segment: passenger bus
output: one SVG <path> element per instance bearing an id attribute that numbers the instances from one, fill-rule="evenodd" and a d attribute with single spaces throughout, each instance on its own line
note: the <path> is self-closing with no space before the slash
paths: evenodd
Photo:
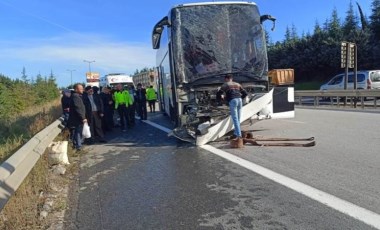
<path id="1" fill-rule="evenodd" d="M 265 34 L 262 23 L 267 20 L 276 21 L 269 15 L 260 15 L 257 4 L 249 2 L 205 2 L 201 3 L 182 4 L 175 6 L 170 10 L 168 15 L 161 19 L 153 28 L 152 41 L 153 49 L 157 49 L 156 61 L 158 76 L 160 109 L 171 118 L 174 124 L 174 134 L 184 140 L 195 139 L 209 132 L 211 127 L 225 120 L 225 125 L 232 129 L 232 123 L 227 121 L 229 115 L 227 106 L 221 106 L 216 95 L 219 87 L 224 83 L 224 76 L 231 73 L 235 81 L 240 83 L 249 93 L 248 102 L 252 102 L 270 92 L 270 101 L 264 105 L 256 105 L 263 107 L 257 111 L 266 112 L 265 117 L 273 117 L 277 114 L 283 114 L 279 117 L 294 117 L 293 85 L 274 87 L 270 85 L 268 77 L 268 64 Z M 249 114 L 255 110 L 246 110 L 245 115 Z M 213 136 L 210 140 L 224 132 L 219 132 Z"/>

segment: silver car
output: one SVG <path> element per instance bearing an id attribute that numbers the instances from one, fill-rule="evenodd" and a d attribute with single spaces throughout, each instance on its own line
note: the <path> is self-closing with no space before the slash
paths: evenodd
<path id="1" fill-rule="evenodd" d="M 357 89 L 380 89 L 380 70 L 371 70 L 367 71 L 358 71 L 357 74 Z M 345 74 L 343 73 L 335 76 L 326 83 L 321 86 L 319 90 L 343 90 L 344 88 L 344 80 Z M 349 71 L 348 76 L 348 80 L 347 89 L 354 89 L 354 73 Z"/>

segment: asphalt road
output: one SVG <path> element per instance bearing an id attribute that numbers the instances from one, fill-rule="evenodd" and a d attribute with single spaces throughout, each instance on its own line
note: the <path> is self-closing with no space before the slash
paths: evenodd
<path id="1" fill-rule="evenodd" d="M 254 136 L 273 137 L 315 137 L 317 145 L 311 148 L 261 147 L 247 147 L 243 150 L 231 151 L 236 155 L 284 175 L 297 180 L 377 213 L 380 213 L 380 119 L 380 113 L 374 113 L 339 111 L 297 109 L 296 114 L 296 119 L 284 120 L 271 120 L 261 121 L 250 127 L 246 125 L 245 130 L 253 130 Z M 221 147 L 220 143 L 213 145 Z"/>
<path id="2" fill-rule="evenodd" d="M 67 229 L 372 229 L 363 223 L 268 179 L 200 148 L 176 140 L 165 133 L 145 123 L 138 123 L 135 127 L 124 133 L 117 130 L 110 136 L 108 144 L 89 146 L 87 154 L 81 157 L 80 177 L 76 193 L 77 197 L 72 199 L 72 220 L 68 222 Z M 289 137 L 304 137 L 315 136 L 318 145 L 311 148 L 247 146 L 238 150 L 230 149 L 227 142 L 216 142 L 211 145 L 241 157 L 372 211 L 380 213 L 380 157 L 378 152 L 380 114 L 309 110 L 297 109 L 295 120 L 272 120 L 257 122 L 252 127 L 244 126 L 245 130 L 253 130 L 254 136 Z M 169 128 L 171 123 L 164 117 L 157 113 L 148 119 Z"/>

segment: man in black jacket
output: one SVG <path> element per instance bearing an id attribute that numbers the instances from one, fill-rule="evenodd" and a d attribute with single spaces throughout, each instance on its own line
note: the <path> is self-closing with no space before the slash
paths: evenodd
<path id="1" fill-rule="evenodd" d="M 83 86 L 79 83 L 74 85 L 74 93 L 72 93 L 71 98 L 69 109 L 69 113 L 68 126 L 72 131 L 72 135 L 71 135 L 75 150 L 80 150 L 82 145 L 82 135 L 83 127 L 84 123 L 87 123 L 85 106 L 82 99 L 83 90 Z"/>
<path id="2" fill-rule="evenodd" d="M 112 97 L 111 88 L 109 87 L 103 87 L 102 92 L 101 94 L 100 92 L 100 96 L 102 100 L 104 109 L 104 116 L 102 119 L 102 127 L 104 132 L 111 131 L 114 126 L 113 115 L 114 117 L 114 102 Z"/>
<path id="3" fill-rule="evenodd" d="M 67 126 L 67 123 L 69 115 L 69 110 L 71 98 L 71 94 L 70 90 L 66 89 L 62 91 L 62 95 L 61 102 L 63 114 L 64 121 L 64 125 Z"/>
<path id="4" fill-rule="evenodd" d="M 141 120 L 146 120 L 147 118 L 147 108 L 146 103 L 147 105 L 146 91 L 143 87 L 142 89 L 142 84 L 140 83 L 137 84 L 137 89 L 135 93 L 135 101 L 136 103 L 138 116 L 139 116 Z"/>
<path id="5" fill-rule="evenodd" d="M 102 124 L 101 119 L 104 115 L 104 109 L 102 100 L 97 92 L 98 92 L 98 88 L 92 87 L 87 86 L 86 89 L 87 94 L 84 97 L 84 103 L 86 108 L 86 112 L 91 115 L 88 116 L 90 126 L 92 143 L 94 141 L 96 136 L 98 138 L 99 142 L 106 142 L 102 128 Z M 93 92 L 95 91 L 96 93 Z"/>

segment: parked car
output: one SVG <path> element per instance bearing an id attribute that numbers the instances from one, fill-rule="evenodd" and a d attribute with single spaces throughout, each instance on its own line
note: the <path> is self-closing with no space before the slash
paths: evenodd
<path id="1" fill-rule="evenodd" d="M 380 70 L 371 70 L 367 71 L 358 71 L 357 74 L 357 89 L 380 89 Z M 343 90 L 344 88 L 344 80 L 345 74 L 343 73 L 332 77 L 327 83 L 323 84 L 320 88 L 320 90 Z M 354 73 L 349 71 L 348 76 L 348 80 L 347 89 L 354 89 Z"/>

